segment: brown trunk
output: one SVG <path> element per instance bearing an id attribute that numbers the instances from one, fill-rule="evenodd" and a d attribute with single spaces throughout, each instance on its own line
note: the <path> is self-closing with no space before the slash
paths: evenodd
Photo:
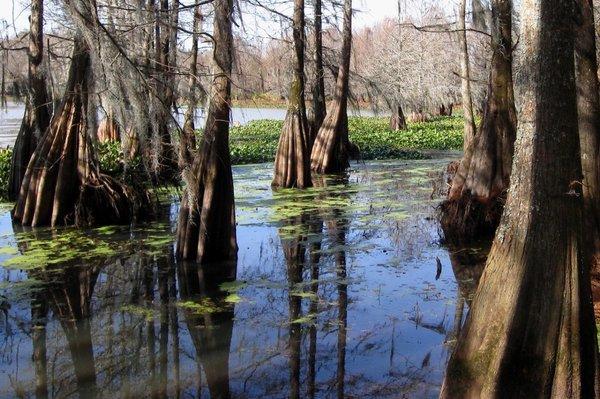
<path id="1" fill-rule="evenodd" d="M 181 138 L 179 152 L 179 169 L 183 170 L 191 165 L 193 160 L 193 153 L 196 147 L 195 126 L 194 122 L 196 109 L 198 104 L 197 91 L 199 77 L 197 69 L 198 57 L 198 46 L 199 36 L 202 25 L 203 17 L 200 4 L 196 4 L 194 11 L 194 15 L 192 41 L 192 46 L 190 58 L 189 94 L 187 110 L 186 110 L 183 128 L 181 134 Z"/>
<path id="2" fill-rule="evenodd" d="M 159 0 L 159 5 L 154 4 L 156 0 L 151 0 L 151 4 L 155 9 L 155 71 L 156 75 L 154 85 L 156 101 L 154 136 L 155 145 L 153 166 L 154 176 L 157 181 L 172 181 L 176 178 L 177 163 L 170 133 L 169 120 L 174 97 L 171 86 L 170 49 L 171 38 L 170 27 L 172 21 L 168 0 Z"/>
<path id="3" fill-rule="evenodd" d="M 581 150 L 581 159 L 583 175 L 583 190 L 585 211 L 586 237 L 589 241 L 593 293 L 596 304 L 596 314 L 600 317 L 600 172 L 600 112 L 599 85 L 597 72 L 598 66 L 596 55 L 594 12 L 591 0 L 576 0 L 577 10 L 575 28 L 576 39 L 575 43 L 577 91 L 578 97 L 578 121 Z"/>
<path id="4" fill-rule="evenodd" d="M 395 131 L 407 130 L 407 124 L 405 116 L 402 108 L 400 104 L 396 104 L 393 108 L 392 115 L 390 121 L 390 130 Z"/>
<path id="5" fill-rule="evenodd" d="M 38 292 L 32 295 L 31 306 L 32 330 L 32 345 L 33 353 L 32 358 L 34 364 L 35 374 L 35 393 L 36 399 L 48 398 L 48 381 L 47 358 L 46 340 L 47 336 L 46 331 L 48 312 L 47 298 Z"/>
<path id="6" fill-rule="evenodd" d="M 448 199 L 442 206 L 442 226 L 447 239 L 454 242 L 460 241 L 464 242 L 483 237 L 492 237 L 499 222 L 509 183 L 516 135 L 516 111 L 514 103 L 512 68 L 512 28 L 511 19 L 512 11 L 511 0 L 492 0 L 493 23 L 492 34 L 493 56 L 488 88 L 488 97 L 480 130 L 467 149 L 452 183 Z"/>
<path id="7" fill-rule="evenodd" d="M 310 124 L 310 140 L 309 147 L 311 150 L 317 134 L 326 116 L 325 77 L 325 73 L 323 63 L 322 21 L 322 0 L 314 0 L 314 28 L 315 62 L 315 78 L 312 90 L 312 112 Z"/>
<path id="8" fill-rule="evenodd" d="M 15 221 L 27 226 L 53 226 L 69 224 L 85 225 L 102 224 L 129 223 L 133 217 L 132 192 L 112 178 L 100 174 L 88 134 L 87 113 L 87 76 L 90 65 L 89 49 L 80 36 L 76 36 L 75 43 L 65 94 L 54 118 L 32 156 L 27 168 L 13 215 Z"/>
<path id="9" fill-rule="evenodd" d="M 509 193 L 503 217 L 477 290 L 470 313 L 449 362 L 441 394 L 442 398 L 516 397 L 522 398 L 599 398 L 598 350 L 591 298 L 589 269 L 586 263 L 586 247 L 582 234 L 582 219 L 581 176 L 580 146 L 577 129 L 577 108 L 574 63 L 573 4 L 559 0 L 527 0 L 523 3 L 522 28 L 523 63 L 521 73 L 523 107 L 519 116 L 519 132 Z"/>
<path id="10" fill-rule="evenodd" d="M 50 101 L 46 90 L 45 79 L 41 66 L 44 51 L 43 46 L 43 0 L 32 0 L 31 5 L 30 27 L 28 57 L 29 67 L 28 71 L 29 87 L 23 120 L 13 148 L 8 193 L 10 200 L 16 200 L 19 193 L 20 187 L 31 156 L 37 145 L 38 140 L 42 137 L 50 122 Z"/>
<path id="11" fill-rule="evenodd" d="M 470 64 L 468 48 L 466 25 L 466 0 L 459 0 L 458 30 L 458 34 L 460 50 L 461 80 L 461 90 L 463 110 L 464 125 L 464 148 L 465 152 L 475 136 L 476 128 L 473 108 L 471 84 Z"/>
<path id="12" fill-rule="evenodd" d="M 200 149 L 196 156 L 183 196 L 180 210 L 177 235 L 177 256 L 181 259 L 204 262 L 232 261 L 237 259 L 236 228 L 233 183 L 229 145 L 229 128 L 233 42 L 232 29 L 233 0 L 215 0 L 214 5 L 215 12 L 214 21 L 213 78 L 211 98 L 208 115 Z"/>
<path id="13" fill-rule="evenodd" d="M 312 186 L 310 167 L 310 136 L 306 113 L 304 90 L 305 83 L 304 74 L 304 43 L 305 39 L 304 28 L 304 0 L 295 0 L 293 30 L 295 51 L 296 55 L 294 71 L 294 80 L 291 86 L 289 103 L 286 117 L 279 141 L 274 168 L 274 178 L 271 186 L 282 188 L 306 188 Z"/>
<path id="14" fill-rule="evenodd" d="M 348 122 L 347 109 L 349 86 L 349 77 L 352 41 L 352 0 L 344 0 L 344 20 L 342 54 L 342 61 L 338 73 L 335 94 L 335 98 L 330 111 L 324 120 L 313 145 L 311 156 L 311 167 L 313 171 L 323 174 L 341 172 L 348 168 L 350 154 L 354 149 L 348 138 Z"/>

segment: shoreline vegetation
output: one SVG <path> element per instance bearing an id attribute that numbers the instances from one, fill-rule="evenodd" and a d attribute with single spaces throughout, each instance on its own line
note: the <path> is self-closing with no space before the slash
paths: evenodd
<path id="1" fill-rule="evenodd" d="M 350 139 L 360 148 L 361 160 L 411 160 L 427 158 L 426 150 L 461 150 L 463 144 L 462 119 L 459 115 L 450 117 L 434 117 L 426 122 L 408 123 L 408 129 L 401 131 L 392 131 L 389 127 L 389 117 L 349 117 Z M 242 126 L 232 126 L 230 133 L 230 148 L 233 165 L 240 165 L 270 162 L 274 160 L 283 121 L 273 120 L 256 120 Z M 100 165 L 102 172 L 115 176 L 121 175 L 123 169 L 123 156 L 120 143 L 116 142 L 99 144 Z M 0 149 L 0 199 L 7 200 L 9 174 L 12 148 Z"/>

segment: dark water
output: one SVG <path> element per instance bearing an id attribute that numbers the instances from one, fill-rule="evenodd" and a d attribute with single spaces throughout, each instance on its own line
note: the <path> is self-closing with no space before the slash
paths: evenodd
<path id="1" fill-rule="evenodd" d="M 51 397 L 137 397 L 336 398 L 437 397 L 444 372 L 444 368 L 477 278 L 480 259 L 475 250 L 449 250 L 441 245 L 438 224 L 433 217 L 439 197 L 432 188 L 448 158 L 405 162 L 373 162 L 356 166 L 346 178 L 318 180 L 315 188 L 304 192 L 283 191 L 275 194 L 270 189 L 271 165 L 234 167 L 237 203 L 239 258 L 237 265 L 213 265 L 202 268 L 173 261 L 173 246 L 177 201 L 166 208 L 161 222 L 132 228 L 108 227 L 83 232 L 71 230 L 23 232 L 12 228 L 8 206 L 0 212 L 0 294 L 0 397 L 47 395 Z M 436 257 L 443 267 L 438 270 Z"/>

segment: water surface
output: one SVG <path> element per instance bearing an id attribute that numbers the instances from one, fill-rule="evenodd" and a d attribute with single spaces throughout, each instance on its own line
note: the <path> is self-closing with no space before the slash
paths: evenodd
<path id="1" fill-rule="evenodd" d="M 480 260 L 475 250 L 449 250 L 440 244 L 440 231 L 434 215 L 439 198 L 439 172 L 449 160 L 446 156 L 424 161 L 371 162 L 354 166 L 346 177 L 316 179 L 315 188 L 301 192 L 285 190 L 274 193 L 270 188 L 272 164 L 234 167 L 238 226 L 239 258 L 238 264 L 204 266 L 176 262 L 172 256 L 178 197 L 165 207 L 160 222 L 134 227 L 106 227 L 82 232 L 71 229 L 24 231 L 11 225 L 9 206 L 0 211 L 0 383 L 0 397 L 31 396 L 47 392 L 49 397 L 140 397 L 331 398 L 437 397 L 445 366 L 477 279 Z"/>

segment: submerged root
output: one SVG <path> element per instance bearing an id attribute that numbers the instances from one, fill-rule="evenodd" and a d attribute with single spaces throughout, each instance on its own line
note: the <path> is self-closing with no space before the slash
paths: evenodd
<path id="1" fill-rule="evenodd" d="M 458 199 L 449 199 L 443 202 L 440 206 L 440 221 L 446 242 L 457 244 L 464 244 L 481 239 L 491 239 L 494 235 L 502 214 L 505 200 L 505 194 L 488 199 L 484 201 L 473 196 L 469 193 L 461 195 Z"/>
<path id="2" fill-rule="evenodd" d="M 140 206 L 140 202 L 134 190 L 111 177 L 106 175 L 101 175 L 92 181 L 85 182 L 81 187 L 79 198 L 75 206 L 75 224 L 79 226 L 105 225 L 118 224 L 126 224 L 132 221 L 139 212 Z"/>

